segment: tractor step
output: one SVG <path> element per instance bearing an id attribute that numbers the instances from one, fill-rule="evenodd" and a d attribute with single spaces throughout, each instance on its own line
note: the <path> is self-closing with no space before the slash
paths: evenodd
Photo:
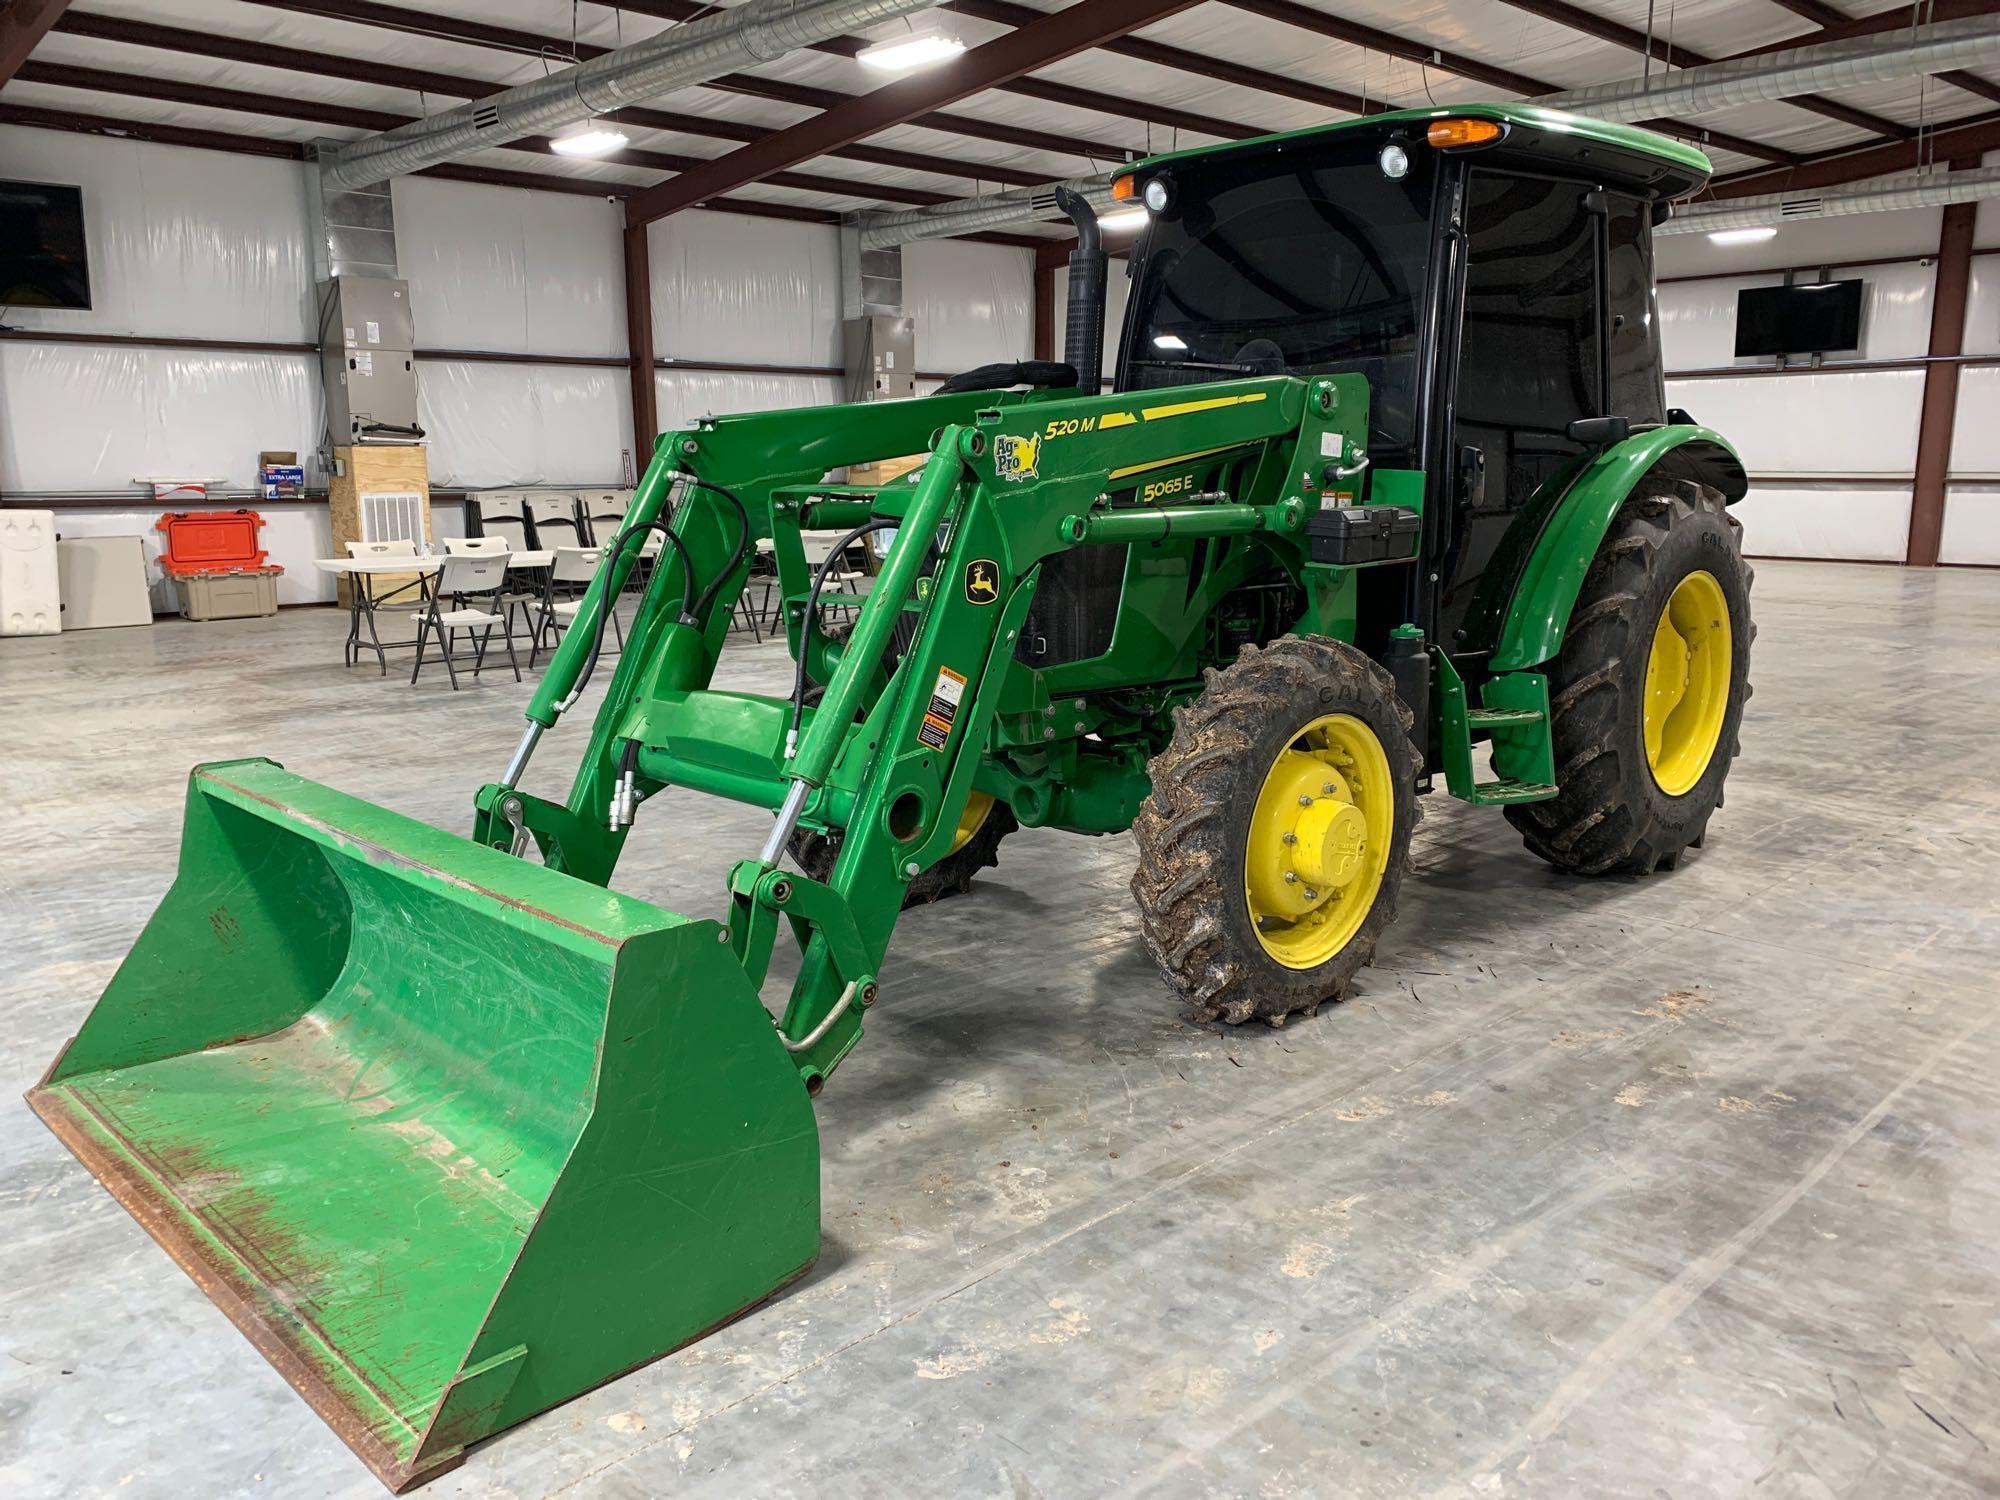
<path id="1" fill-rule="evenodd" d="M 1489 806 L 1503 806 L 1547 800 L 1557 795 L 1558 788 L 1551 784 L 1520 781 L 1508 778 L 1475 784 L 1466 800 L 1476 805 Z"/>
<path id="2" fill-rule="evenodd" d="M 1538 708 L 1470 708 L 1467 712 L 1468 727 L 1474 732 L 1501 727 L 1534 724 L 1543 720 L 1545 714 Z"/>
<path id="3" fill-rule="evenodd" d="M 1545 800 L 1556 795 L 1547 680 L 1540 672 L 1512 672 L 1489 677 L 1481 686 L 1482 705 L 1472 706 L 1465 684 L 1445 652 L 1433 650 L 1440 746 L 1450 794 L 1477 806 L 1509 805 Z M 1477 781 L 1472 751 L 1476 738 L 1490 742 L 1493 780 Z"/>

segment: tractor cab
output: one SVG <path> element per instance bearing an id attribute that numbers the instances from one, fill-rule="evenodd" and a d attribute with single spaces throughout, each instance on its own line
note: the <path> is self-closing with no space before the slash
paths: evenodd
<path id="1" fill-rule="evenodd" d="M 1650 133 L 1526 106 L 1475 106 L 1468 109 L 1411 111 L 1148 159 L 1117 181 L 1115 193 L 1145 203 L 1152 216 L 1134 250 L 1116 388 L 1137 391 L 1261 375 L 1362 374 L 1370 386 L 1365 499 L 1386 486 L 1421 499 L 1421 543 L 1409 566 L 1367 576 L 1380 608 L 1363 608 L 1363 618 L 1416 620 L 1442 649 L 1475 660 L 1489 650 L 1522 558 L 1504 544 L 1525 508 L 1551 503 L 1610 434 L 1666 420 L 1658 323 L 1654 309 L 1651 228 L 1668 200 L 1700 186 L 1709 169 L 1700 153 Z"/>

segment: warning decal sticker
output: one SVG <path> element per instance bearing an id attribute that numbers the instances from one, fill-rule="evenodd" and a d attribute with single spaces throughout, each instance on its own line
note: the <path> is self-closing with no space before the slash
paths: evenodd
<path id="1" fill-rule="evenodd" d="M 941 750 L 949 738 L 967 683 L 966 677 L 946 667 L 940 667 L 930 702 L 919 726 L 917 737 L 921 744 L 935 750 Z"/>

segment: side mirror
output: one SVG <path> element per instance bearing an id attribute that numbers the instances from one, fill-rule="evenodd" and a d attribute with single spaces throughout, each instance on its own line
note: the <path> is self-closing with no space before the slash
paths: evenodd
<path id="1" fill-rule="evenodd" d="M 1571 441 L 1587 447 L 1604 448 L 1622 442 L 1631 434 L 1630 420 L 1620 415 L 1576 419 L 1570 422 L 1565 429 L 1566 435 Z"/>

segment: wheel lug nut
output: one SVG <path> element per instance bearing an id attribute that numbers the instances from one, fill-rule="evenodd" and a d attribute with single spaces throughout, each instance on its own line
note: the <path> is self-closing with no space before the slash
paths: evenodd
<path id="1" fill-rule="evenodd" d="M 1295 871 L 1286 871 L 1284 874 L 1284 881 L 1289 884 L 1298 884 L 1300 878 Z"/>
<path id="2" fill-rule="evenodd" d="M 1315 901 L 1319 899 L 1319 894 L 1316 889 L 1308 887 L 1304 892 L 1305 897 L 1310 901 Z"/>
<path id="3" fill-rule="evenodd" d="M 1312 807 L 1314 800 L 1310 795 L 1301 794 L 1298 799 L 1299 805 L 1303 807 Z"/>
<path id="4" fill-rule="evenodd" d="M 1297 837 L 1295 833 L 1287 832 L 1281 836 L 1281 841 L 1285 844 L 1292 845 L 1297 843 Z"/>

